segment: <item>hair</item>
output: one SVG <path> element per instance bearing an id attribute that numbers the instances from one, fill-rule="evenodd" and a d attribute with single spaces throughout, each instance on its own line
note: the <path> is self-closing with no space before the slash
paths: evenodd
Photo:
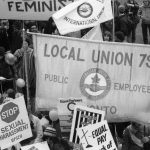
<path id="1" fill-rule="evenodd" d="M 15 91 L 12 89 L 8 89 L 7 91 L 8 97 L 15 99 Z"/>
<path id="2" fill-rule="evenodd" d="M 53 25 L 54 20 L 52 19 L 54 18 L 50 17 L 46 24 L 46 26 L 44 32 L 46 34 L 52 34 L 57 28 L 57 27 Z"/>

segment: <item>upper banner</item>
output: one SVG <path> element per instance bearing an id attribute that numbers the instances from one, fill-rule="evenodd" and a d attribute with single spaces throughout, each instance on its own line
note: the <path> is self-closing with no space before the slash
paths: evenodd
<path id="1" fill-rule="evenodd" d="M 78 0 L 80 1 L 75 1 L 75 2 L 70 4 L 58 11 L 52 16 L 55 22 L 60 33 L 61 34 L 63 35 L 68 33 L 91 27 L 96 26 L 101 23 L 109 20 L 113 19 L 111 3 L 111 0 Z"/>
<path id="2" fill-rule="evenodd" d="M 61 9 L 61 8 L 74 1 L 75 0 L 37 0 L 39 1 L 35 0 L 0 0 L 0 19 L 8 19 L 25 20 L 47 20 L 51 17 L 53 13 Z"/>
<path id="3" fill-rule="evenodd" d="M 85 99 L 89 107 L 104 110 L 106 111 L 106 116 L 109 121 L 118 121 L 129 119 L 133 119 L 146 122 L 150 120 L 150 81 L 150 46 L 121 43 L 101 42 L 97 42 L 79 39 L 65 37 L 36 34 L 34 37 L 34 43 L 36 59 L 37 84 L 36 95 L 37 108 L 49 110 L 52 107 L 56 107 L 59 98 L 66 98 L 75 97 Z"/>

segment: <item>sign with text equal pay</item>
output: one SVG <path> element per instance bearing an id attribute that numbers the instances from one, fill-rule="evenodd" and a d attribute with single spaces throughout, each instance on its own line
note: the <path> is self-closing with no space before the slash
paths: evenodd
<path id="1" fill-rule="evenodd" d="M 30 129 L 30 124 L 26 108 L 23 96 L 8 102 L 1 105 L 0 106 L 0 145 L 1 149 L 4 149 L 16 144 L 17 143 L 32 136 L 31 127 Z"/>
<path id="2" fill-rule="evenodd" d="M 95 124 L 80 128 L 77 129 L 77 134 L 79 135 L 80 139 L 81 142 L 84 150 L 117 150 L 116 146 L 110 131 L 107 121 L 106 120 Z"/>
<path id="3" fill-rule="evenodd" d="M 150 122 L 150 108 L 149 110 L 150 103 L 149 99 L 150 95 L 150 55 L 149 46 L 122 43 L 100 42 L 57 36 L 53 36 L 38 34 L 34 34 L 34 45 L 36 60 L 37 85 L 36 94 L 36 100 L 37 108 L 48 110 L 52 107 L 56 107 L 59 98 L 65 98 L 76 97 L 88 100 L 86 104 L 90 107 L 106 111 L 106 118 L 110 121 L 115 121 L 136 120 L 146 122 Z"/>

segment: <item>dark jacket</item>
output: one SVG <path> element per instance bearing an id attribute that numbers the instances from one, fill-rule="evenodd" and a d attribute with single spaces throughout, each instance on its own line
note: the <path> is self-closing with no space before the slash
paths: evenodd
<path id="1" fill-rule="evenodd" d="M 120 31 L 122 31 L 126 37 L 127 36 L 130 34 L 131 30 L 131 28 L 132 24 L 128 18 L 129 17 L 125 14 L 121 15 L 115 18 L 115 32 Z"/>
<path id="2" fill-rule="evenodd" d="M 0 63 L 0 77 L 4 77 L 4 78 L 8 79 L 12 78 L 10 79 L 14 78 L 14 74 L 12 66 L 8 65 L 3 58 L 2 60 L 1 58 Z M 5 91 L 10 88 L 13 88 L 14 87 L 13 82 L 13 80 L 9 80 L 11 81 L 1 81 L 2 83 L 1 82 L 2 86 L 2 89 L 0 89 L 0 93 L 4 92 Z"/>
<path id="3" fill-rule="evenodd" d="M 123 150 L 145 150 L 141 147 L 140 147 L 134 143 L 131 137 L 128 126 L 124 131 L 123 136 L 122 149 Z"/>

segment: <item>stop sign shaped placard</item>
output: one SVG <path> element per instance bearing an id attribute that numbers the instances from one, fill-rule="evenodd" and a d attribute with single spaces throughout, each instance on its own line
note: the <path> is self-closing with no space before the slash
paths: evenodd
<path id="1" fill-rule="evenodd" d="M 8 103 L 5 105 L 3 107 L 0 114 L 1 118 L 1 120 L 7 123 L 9 123 L 15 120 L 19 114 L 19 109 L 18 105 L 14 104 L 16 103 L 11 102 L 9 103 Z"/>

